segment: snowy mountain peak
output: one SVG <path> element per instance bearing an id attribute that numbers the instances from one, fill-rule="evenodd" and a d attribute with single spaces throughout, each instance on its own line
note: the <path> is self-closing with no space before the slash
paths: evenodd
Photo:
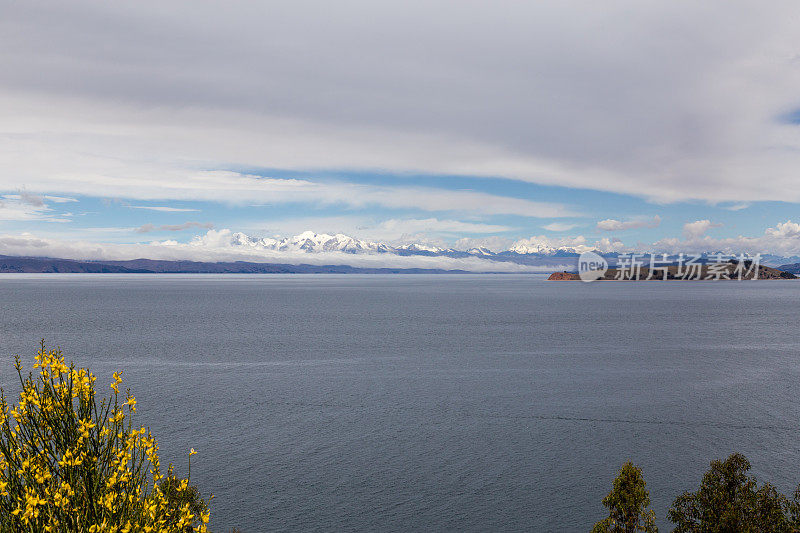
<path id="1" fill-rule="evenodd" d="M 492 251 L 486 248 L 482 247 L 476 247 L 470 249 L 465 252 L 471 255 L 482 256 L 489 256 L 496 255 Z"/>
<path id="2" fill-rule="evenodd" d="M 392 248 L 382 243 L 375 243 L 354 238 L 344 234 L 331 235 L 324 233 L 316 233 L 312 231 L 306 231 L 297 235 L 281 239 L 267 238 L 254 238 L 239 232 L 230 235 L 230 244 L 234 246 L 249 247 L 266 250 L 313 253 L 338 251 L 350 253 L 373 252 L 390 252 Z"/>
<path id="3" fill-rule="evenodd" d="M 592 246 L 586 246 L 584 237 L 553 239 L 543 236 L 539 236 L 520 240 L 515 242 L 508 250 L 520 254 L 553 255 L 560 252 L 579 254 L 588 251 L 596 249 Z"/>
<path id="4" fill-rule="evenodd" d="M 364 240 L 340 233 L 335 234 L 319 233 L 312 231 L 305 231 L 294 236 L 283 238 L 255 238 L 240 232 L 230 233 L 228 238 L 231 246 L 286 252 L 320 253 L 325 252 L 339 252 L 355 254 L 366 253 L 383 253 L 433 255 L 471 256 L 490 259 L 499 255 L 484 247 L 475 247 L 465 251 L 461 251 L 420 243 L 412 243 L 396 246 L 383 243 Z M 521 255 L 542 255 L 549 256 L 562 253 L 580 253 L 593 248 L 586 245 L 582 238 L 555 240 L 551 240 L 544 237 L 533 237 L 515 242 L 508 250 Z"/>
<path id="5" fill-rule="evenodd" d="M 399 250 L 414 252 L 441 253 L 448 250 L 434 246 L 426 245 L 418 243 L 412 243 L 397 247 L 398 251 Z"/>

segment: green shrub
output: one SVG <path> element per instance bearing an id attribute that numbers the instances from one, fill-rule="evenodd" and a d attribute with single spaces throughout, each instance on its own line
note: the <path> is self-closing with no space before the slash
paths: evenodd
<path id="1" fill-rule="evenodd" d="M 741 533 L 780 532 L 793 532 L 799 530 L 797 493 L 793 502 L 789 500 L 768 483 L 758 487 L 757 480 L 748 474 L 751 465 L 744 455 L 734 453 L 724 461 L 713 461 L 702 479 L 701 485 L 696 492 L 685 492 L 676 499 L 669 512 L 669 519 L 677 525 L 674 531 L 679 533 L 736 531 Z"/>
<path id="2" fill-rule="evenodd" d="M 654 512 L 648 508 L 650 504 L 650 499 L 641 470 L 629 461 L 623 465 L 614 481 L 612 490 L 602 501 L 603 505 L 609 509 L 609 516 L 596 524 L 591 533 L 634 533 L 638 532 L 657 533 Z"/>

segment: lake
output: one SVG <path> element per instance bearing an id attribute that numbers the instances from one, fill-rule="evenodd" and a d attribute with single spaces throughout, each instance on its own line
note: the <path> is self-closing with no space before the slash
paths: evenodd
<path id="1" fill-rule="evenodd" d="M 137 423 L 149 426 L 159 439 L 163 459 L 185 474 L 188 449 L 193 448 L 192 481 L 212 494 L 213 531 L 403 531 L 420 530 L 586 531 L 605 514 L 601 504 L 621 463 L 629 459 L 642 466 L 660 527 L 667 527 L 666 510 L 679 492 L 696 489 L 709 462 L 738 450 L 752 461 L 754 474 L 790 493 L 800 480 L 800 282 L 547 282 L 540 276 L 508 275 L 51 275 L 0 275 L 0 386 L 16 392 L 13 354 L 20 354 L 29 369 L 40 338 L 63 349 L 66 357 L 93 369 L 104 392 L 112 372 L 119 369 L 138 401 Z"/>

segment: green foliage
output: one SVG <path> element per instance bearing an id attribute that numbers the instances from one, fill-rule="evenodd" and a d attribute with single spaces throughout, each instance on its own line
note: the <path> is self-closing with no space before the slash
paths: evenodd
<path id="1" fill-rule="evenodd" d="M 697 491 L 682 493 L 674 502 L 668 513 L 668 518 L 676 525 L 673 533 L 800 533 L 800 485 L 789 500 L 768 482 L 759 487 L 756 477 L 748 475 L 751 465 L 744 455 L 734 453 L 724 461 L 716 460 L 712 462 Z M 609 516 L 595 525 L 591 533 L 617 533 L 656 532 L 654 511 L 648 509 L 651 501 L 640 469 L 629 462 L 623 466 L 614 482 L 612 491 L 603 499 L 603 505 L 609 509 Z"/>
<path id="2" fill-rule="evenodd" d="M 638 532 L 657 533 L 654 512 L 648 508 L 651 503 L 641 469 L 629 462 L 623 465 L 614 481 L 612 490 L 602 501 L 603 505 L 609 509 L 609 516 L 595 525 L 591 533 L 634 533 Z"/>
<path id="3" fill-rule="evenodd" d="M 187 485 L 185 481 L 173 475 L 170 468 L 165 478 L 159 483 L 160 490 L 167 500 L 166 513 L 168 516 L 173 517 L 177 520 L 183 510 L 188 510 L 191 515 L 198 517 L 208 514 L 209 510 L 208 506 L 202 498 L 198 487 L 194 485 Z M 187 532 L 193 531 L 192 524 L 185 526 L 184 531 Z"/>
<path id="4" fill-rule="evenodd" d="M 700 488 L 695 492 L 685 492 L 676 499 L 668 514 L 670 520 L 676 524 L 675 533 L 722 533 L 733 532 L 742 533 L 773 532 L 778 533 L 798 531 L 800 527 L 798 498 L 800 492 L 796 492 L 794 500 L 789 500 L 768 483 L 759 488 L 756 478 L 748 475 L 751 464 L 742 454 L 734 453 L 724 461 L 714 460 L 703 478 Z"/>

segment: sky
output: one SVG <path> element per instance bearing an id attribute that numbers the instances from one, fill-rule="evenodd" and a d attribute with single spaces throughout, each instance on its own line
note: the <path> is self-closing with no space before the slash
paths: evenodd
<path id="1" fill-rule="evenodd" d="M 719 251 L 800 255 L 800 6 L 797 2 L 499 1 L 182 2 L 16 2 L 0 0 L 0 254 L 70 257 L 84 259 L 151 257 L 209 259 L 234 253 L 222 236 L 241 232 L 254 237 L 290 236 L 309 230 L 395 244 L 418 242 L 464 249 L 481 245 L 498 252 L 516 244 L 578 245 L 608 251 Z"/>

